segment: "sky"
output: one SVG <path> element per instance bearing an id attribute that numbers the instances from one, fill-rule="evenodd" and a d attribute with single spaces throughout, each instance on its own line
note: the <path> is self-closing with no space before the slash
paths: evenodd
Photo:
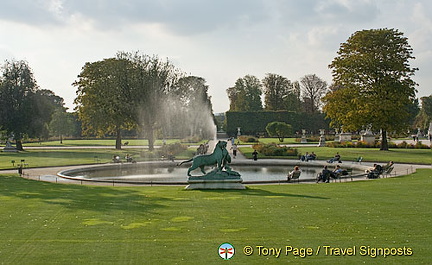
<path id="1" fill-rule="evenodd" d="M 315 74 L 330 84 L 332 77 L 328 66 L 336 56 L 341 43 L 345 42 L 354 32 L 365 29 L 392 28 L 397 29 L 407 37 L 416 58 L 409 64 L 420 69 L 413 78 L 418 84 L 418 97 L 432 95 L 432 16 L 432 1 L 427 0 L 216 0 L 16 0 L 0 0 L 0 64 L 7 60 L 26 60 L 32 69 L 37 82 L 41 89 L 49 89 L 65 99 L 66 106 L 73 111 L 76 88 L 72 86 L 85 63 L 98 61 L 115 56 L 118 51 L 139 51 L 144 54 L 158 56 L 162 59 L 168 59 L 177 67 L 189 75 L 199 76 L 206 79 L 215 114 L 229 110 L 229 100 L 225 90 L 233 86 L 238 78 L 251 74 L 262 80 L 267 73 L 279 74 L 293 81 L 298 81 L 307 74 Z"/>

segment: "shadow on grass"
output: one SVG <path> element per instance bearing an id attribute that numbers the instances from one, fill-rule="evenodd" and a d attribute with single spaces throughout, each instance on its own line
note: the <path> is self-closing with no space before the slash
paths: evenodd
<path id="1" fill-rule="evenodd" d="M 114 188 L 99 186 L 61 185 L 56 184 L 22 179 L 17 176 L 8 176 L 6 177 L 0 177 L 0 196 L 15 197 L 19 199 L 34 201 L 54 205 L 58 205 L 73 210 L 80 209 L 107 213 L 119 211 L 137 212 L 140 213 L 152 212 L 156 209 L 165 208 L 165 204 L 173 199 L 153 196 L 148 196 L 136 190 L 130 189 Z"/>
<path id="2" fill-rule="evenodd" d="M 252 196 L 273 197 L 293 197 L 297 198 L 316 199 L 331 199 L 327 197 L 298 194 L 286 193 L 276 192 L 272 192 L 264 189 L 252 188 L 247 187 L 245 190 L 222 190 L 224 189 L 216 190 L 197 190 L 204 193 L 219 193 L 223 195 L 232 194 L 237 194 L 248 196 Z"/>

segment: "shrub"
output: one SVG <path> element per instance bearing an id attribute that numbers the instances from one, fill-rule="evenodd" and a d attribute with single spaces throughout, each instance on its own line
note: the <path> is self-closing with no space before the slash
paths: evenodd
<path id="1" fill-rule="evenodd" d="M 258 138 L 253 136 L 246 135 L 242 135 L 238 137 L 239 140 L 243 142 L 252 143 L 258 142 Z"/>
<path id="2" fill-rule="evenodd" d="M 180 143 L 172 143 L 174 144 L 163 145 L 158 151 L 157 149 L 157 153 L 159 157 L 162 156 L 168 157 L 169 156 L 174 156 L 182 152 L 188 148 Z"/>
<path id="3" fill-rule="evenodd" d="M 273 144 L 256 144 L 252 147 L 260 153 L 266 156 L 298 156 L 298 151 L 296 148 L 292 148 L 284 146 L 280 146 L 276 144 L 272 143 Z"/>
<path id="4" fill-rule="evenodd" d="M 197 143 L 201 141 L 202 139 L 201 137 L 197 136 L 189 136 L 191 137 L 187 137 L 181 140 L 181 143 Z"/>

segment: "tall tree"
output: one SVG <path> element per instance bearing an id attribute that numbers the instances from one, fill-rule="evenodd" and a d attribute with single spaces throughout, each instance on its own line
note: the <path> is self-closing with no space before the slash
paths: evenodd
<path id="1" fill-rule="evenodd" d="M 324 96 L 327 91 L 327 83 L 320 78 L 314 74 L 309 74 L 300 79 L 300 83 L 303 100 L 304 111 L 308 113 L 316 113 L 320 111 L 321 101 L 322 97 Z"/>
<path id="2" fill-rule="evenodd" d="M 261 96 L 262 94 L 262 85 L 260 81 L 257 77 L 250 75 L 246 75 L 245 77 L 237 79 L 235 86 L 227 89 L 227 93 L 230 100 L 230 111 L 257 111 L 262 110 Z"/>
<path id="3" fill-rule="evenodd" d="M 38 117 L 38 113 L 35 101 L 35 95 L 38 88 L 31 69 L 25 61 L 6 61 L 2 68 L 2 75 L 0 79 L 0 129 L 6 131 L 8 137 L 13 137 L 16 143 L 16 148 L 19 150 L 23 150 L 22 139 L 25 135 L 29 136 L 33 136 L 35 132 L 34 124 L 33 120 Z"/>
<path id="4" fill-rule="evenodd" d="M 288 111 L 299 112 L 301 108 L 301 99 L 300 101 L 301 90 L 300 85 L 298 81 L 294 81 L 292 84 L 292 87 L 285 99 L 284 102 L 286 107 L 284 109 Z"/>
<path id="5" fill-rule="evenodd" d="M 49 136 L 49 124 L 52 118 L 53 113 L 59 109 L 65 112 L 67 110 L 63 107 L 64 105 L 64 99 L 59 96 L 55 95 L 54 91 L 44 89 L 40 89 L 35 92 L 33 103 L 34 103 L 35 111 L 39 114 L 32 119 L 33 135 L 46 140 Z"/>
<path id="6" fill-rule="evenodd" d="M 415 100 L 416 84 L 411 78 L 417 69 L 410 67 L 409 60 L 414 59 L 411 48 L 406 37 L 396 29 L 373 29 L 354 32 L 346 42 L 341 44 L 338 55 L 329 66 L 332 70 L 333 80 L 338 89 L 327 94 L 324 99 L 325 104 L 324 110 L 331 119 L 333 125 L 340 125 L 346 130 L 357 130 L 371 125 L 373 130 L 380 131 L 382 137 L 381 150 L 388 150 L 387 131 L 405 131 L 409 127 L 410 109 Z"/>
<path id="7" fill-rule="evenodd" d="M 293 85 L 290 80 L 280 75 L 268 73 L 262 82 L 263 84 L 264 95 L 265 95 L 264 99 L 265 109 L 268 110 L 286 110 L 290 103 L 294 103 L 296 96 L 296 92 Z"/>
<path id="8" fill-rule="evenodd" d="M 133 67 L 131 74 L 130 84 L 132 93 L 134 114 L 135 121 L 146 133 L 149 144 L 149 150 L 154 150 L 154 134 L 155 130 L 159 129 L 164 119 L 164 103 L 168 98 L 168 94 L 174 89 L 178 79 L 184 75 L 179 69 L 175 68 L 173 64 L 168 60 L 162 60 L 156 56 L 150 56 L 136 52 L 132 53 L 121 52 L 117 54 L 118 58 L 127 60 L 132 63 Z"/>
<path id="9" fill-rule="evenodd" d="M 165 114 L 173 121 L 171 123 L 177 122 L 177 127 L 183 128 L 183 131 L 187 132 L 189 136 L 199 135 L 201 137 L 210 138 L 215 136 L 214 120 L 212 108 L 211 98 L 208 94 L 208 86 L 204 78 L 193 76 L 189 76 L 180 78 L 176 86 L 174 93 L 170 93 L 169 101 L 167 101 L 171 108 L 165 108 L 169 112 Z M 176 118 L 178 114 L 184 117 L 180 119 Z"/>
<path id="10" fill-rule="evenodd" d="M 415 127 L 419 128 L 428 129 L 430 124 L 432 121 L 432 95 L 423 97 L 420 98 L 421 102 L 421 108 L 416 118 L 415 119 Z"/>
<path id="11" fill-rule="evenodd" d="M 51 121 L 49 125 L 50 132 L 54 135 L 59 136 L 60 143 L 62 144 L 63 142 L 63 136 L 68 135 L 72 135 L 74 130 L 74 124 L 73 117 L 71 113 L 67 113 L 64 109 L 59 108 L 53 113 Z"/>
<path id="12" fill-rule="evenodd" d="M 129 73 L 133 69 L 131 64 L 128 60 L 113 58 L 100 61 L 85 64 L 77 80 L 73 84 L 77 89 L 77 98 L 75 99 L 76 109 L 85 129 L 83 134 L 95 134 L 98 136 L 103 136 L 107 134 L 112 134 L 116 135 L 116 149 L 121 149 L 121 129 L 131 129 L 135 125 L 132 112 L 133 107 L 131 103 L 133 96 L 129 81 L 131 77 Z"/>

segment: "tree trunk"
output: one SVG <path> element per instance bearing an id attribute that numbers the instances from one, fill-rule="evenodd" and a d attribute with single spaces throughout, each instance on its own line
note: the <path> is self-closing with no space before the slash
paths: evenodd
<path id="1" fill-rule="evenodd" d="M 62 139 L 63 141 L 62 134 L 60 134 L 60 135 L 60 144 L 64 143 L 63 142 Z"/>
<path id="2" fill-rule="evenodd" d="M 16 140 L 16 149 L 19 151 L 24 151 L 23 147 L 22 142 L 21 140 Z"/>
<path id="3" fill-rule="evenodd" d="M 114 147 L 118 150 L 119 150 L 123 149 L 121 147 L 122 143 L 121 145 L 121 129 L 117 129 L 116 134 L 116 142 L 115 146 L 117 147 Z"/>
<path id="4" fill-rule="evenodd" d="M 389 150 L 387 138 L 387 134 L 386 130 L 382 130 L 381 135 L 382 138 L 380 150 Z"/>
<path id="5" fill-rule="evenodd" d="M 150 125 L 147 133 L 148 142 L 149 150 L 149 151 L 153 151 L 154 149 L 154 135 L 153 128 L 150 128 Z"/>

